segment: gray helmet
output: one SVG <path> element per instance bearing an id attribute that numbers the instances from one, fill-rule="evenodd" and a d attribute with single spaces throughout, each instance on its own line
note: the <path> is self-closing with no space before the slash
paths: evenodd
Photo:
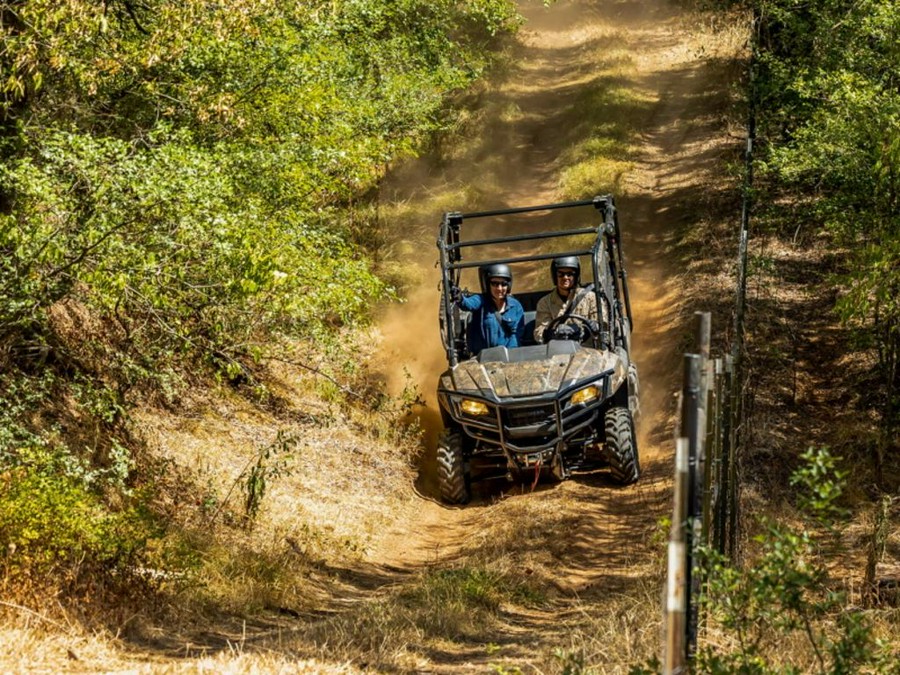
<path id="1" fill-rule="evenodd" d="M 486 294 L 490 294 L 490 282 L 491 278 L 501 278 L 506 279 L 509 283 L 509 289 L 511 293 L 513 277 L 509 266 L 505 264 L 496 263 L 494 264 L 484 265 L 479 268 L 479 276 L 482 292 Z"/>
<path id="2" fill-rule="evenodd" d="M 576 256 L 562 256 L 552 260 L 551 267 L 551 282 L 555 287 L 557 278 L 557 271 L 561 268 L 571 268 L 575 270 L 575 283 L 576 285 L 580 283 L 580 259 Z"/>

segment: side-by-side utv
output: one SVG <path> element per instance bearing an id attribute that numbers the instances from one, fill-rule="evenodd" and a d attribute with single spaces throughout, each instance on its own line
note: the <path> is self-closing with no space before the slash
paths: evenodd
<path id="1" fill-rule="evenodd" d="M 437 447 L 437 470 L 442 500 L 453 505 L 470 500 L 472 480 L 502 476 L 532 482 L 547 474 L 561 480 L 570 476 L 570 472 L 608 466 L 612 480 L 624 485 L 637 481 L 640 472 L 634 422 L 638 409 L 638 374 L 631 357 L 631 314 L 617 213 L 612 195 L 587 200 L 471 213 L 447 212 L 441 220 L 439 240 L 441 279 L 440 329 L 449 367 L 439 378 L 438 396 L 444 428 Z M 523 305 L 525 326 L 520 347 L 488 346 L 475 353 L 467 341 L 467 326 L 472 317 L 457 301 L 462 270 L 504 263 L 518 268 L 529 263 L 545 264 L 561 257 L 582 259 L 581 270 L 590 270 L 592 281 L 577 287 L 595 296 L 597 310 L 593 318 L 574 311 L 551 320 L 539 343 L 534 340 L 535 308 L 540 297 L 555 291 L 553 285 L 521 292 L 515 287 L 513 295 Z M 528 229 L 533 230 L 544 214 L 561 209 L 583 209 L 590 224 L 573 228 L 515 234 L 492 238 L 464 239 L 471 221 L 530 213 Z M 508 251 L 530 241 L 541 252 L 512 256 Z"/>

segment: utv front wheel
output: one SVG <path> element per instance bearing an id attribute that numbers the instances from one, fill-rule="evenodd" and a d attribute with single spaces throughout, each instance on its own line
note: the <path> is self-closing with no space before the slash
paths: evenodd
<path id="1" fill-rule="evenodd" d="M 470 496 L 468 476 L 466 475 L 461 432 L 446 429 L 441 435 L 437 447 L 437 469 L 440 494 L 443 501 L 450 504 L 461 504 L 469 501 Z"/>
<path id="2" fill-rule="evenodd" d="M 632 415 L 628 408 L 618 406 L 609 409 L 605 416 L 606 453 L 613 479 L 618 483 L 624 485 L 630 485 L 638 480 L 640 473 L 637 445 Z"/>

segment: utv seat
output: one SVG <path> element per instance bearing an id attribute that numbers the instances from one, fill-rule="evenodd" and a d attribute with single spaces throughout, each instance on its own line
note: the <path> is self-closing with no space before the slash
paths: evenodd
<path id="1" fill-rule="evenodd" d="M 537 344 L 534 338 L 535 318 L 536 312 L 532 310 L 524 312 L 524 331 L 520 346 L 525 346 Z"/>

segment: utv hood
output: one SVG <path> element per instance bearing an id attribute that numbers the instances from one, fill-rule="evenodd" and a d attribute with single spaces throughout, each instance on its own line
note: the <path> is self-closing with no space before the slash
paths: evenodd
<path id="1" fill-rule="evenodd" d="M 442 375 L 441 388 L 447 391 L 493 399 L 534 396 L 557 392 L 607 373 L 617 381 L 612 388 L 613 392 L 625 377 L 626 366 L 622 358 L 613 352 L 590 349 L 570 341 L 552 341 L 548 344 L 509 349 L 500 347 L 483 350 L 477 359 L 472 359 L 462 362 Z"/>

